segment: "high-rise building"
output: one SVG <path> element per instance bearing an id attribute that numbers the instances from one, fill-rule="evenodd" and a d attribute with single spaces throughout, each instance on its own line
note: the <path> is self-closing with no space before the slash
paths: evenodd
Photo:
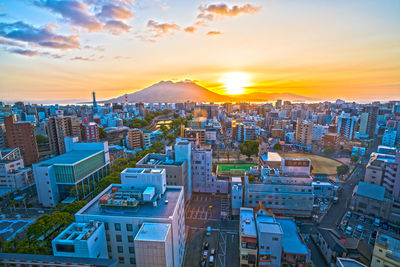
<path id="1" fill-rule="evenodd" d="M 7 139 L 5 126 L 4 122 L 0 122 L 0 149 L 4 149 L 7 148 Z"/>
<path id="2" fill-rule="evenodd" d="M 28 122 L 15 122 L 14 117 L 10 116 L 4 118 L 4 122 L 6 130 L 7 141 L 10 148 L 14 148 L 18 147 L 20 150 L 24 160 L 25 165 L 29 166 L 30 165 L 37 162 L 39 157 L 38 148 L 36 140 L 34 127 L 32 123 Z"/>
<path id="3" fill-rule="evenodd" d="M 382 140 L 382 144 L 383 146 L 394 147 L 396 143 L 397 135 L 397 131 L 396 131 L 392 129 L 386 129 L 383 136 Z"/>
<path id="4" fill-rule="evenodd" d="M 99 142 L 100 140 L 99 133 L 99 129 L 97 123 L 93 122 L 84 122 L 82 125 L 82 140 L 88 142 Z"/>
<path id="5" fill-rule="evenodd" d="M 191 165 L 192 172 L 192 188 L 193 192 L 200 192 L 204 193 L 211 192 L 211 185 L 213 177 L 212 176 L 212 153 L 211 149 L 207 150 L 193 149 L 191 154 L 192 162 L 192 167 Z"/>
<path id="6" fill-rule="evenodd" d="M 352 140 L 354 133 L 355 126 L 356 120 L 358 118 L 351 116 L 347 113 L 343 113 L 343 114 L 337 117 L 337 133 L 344 137 L 344 138 L 348 140 Z"/>
<path id="7" fill-rule="evenodd" d="M 360 132 L 369 136 L 369 138 L 373 138 L 375 134 L 377 122 L 379 107 L 377 106 L 371 105 L 366 107 L 365 107 L 364 111 L 361 115 L 360 126 Z"/>
<path id="8" fill-rule="evenodd" d="M 310 146 L 312 145 L 313 135 L 313 123 L 309 121 L 304 121 L 299 119 L 297 120 L 296 131 L 296 143 L 302 146 Z"/>
<path id="9" fill-rule="evenodd" d="M 144 143 L 143 132 L 139 129 L 132 129 L 128 130 L 126 138 L 127 147 L 131 150 L 140 149 L 144 147 Z"/>
<path id="10" fill-rule="evenodd" d="M 52 154 L 60 155 L 66 152 L 65 147 L 64 138 L 69 137 L 76 137 L 81 138 L 81 130 L 80 123 L 79 119 L 75 116 L 62 116 L 58 117 L 50 117 L 47 123 L 46 127 L 49 139 L 49 143 Z"/>

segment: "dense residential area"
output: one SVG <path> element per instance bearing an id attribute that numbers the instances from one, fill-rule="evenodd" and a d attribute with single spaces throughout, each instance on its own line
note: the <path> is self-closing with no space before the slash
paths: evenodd
<path id="1" fill-rule="evenodd" d="M 189 266 L 253 267 L 260 266 L 400 266 L 400 102 L 396 101 L 362 104 L 340 100 L 334 102 L 306 103 L 279 100 L 265 103 L 238 102 L 214 103 L 185 102 L 181 103 L 98 103 L 93 92 L 93 103 L 80 105 L 36 105 L 19 102 L 12 104 L 0 103 L 0 207 L 0 265 L 9 266 Z"/>

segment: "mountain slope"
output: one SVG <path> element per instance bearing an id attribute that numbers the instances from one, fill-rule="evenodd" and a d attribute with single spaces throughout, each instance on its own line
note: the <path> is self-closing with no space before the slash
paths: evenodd
<path id="1" fill-rule="evenodd" d="M 189 81 L 171 82 L 173 81 L 162 81 L 160 82 L 136 92 L 126 95 L 128 102 L 183 102 L 187 101 L 206 102 L 219 102 L 228 101 L 229 97 L 217 94 L 206 89 L 200 86 L 193 82 Z M 125 102 L 125 95 L 117 98 L 106 101 L 106 103 L 117 102 Z"/>
<path id="2" fill-rule="evenodd" d="M 167 81 L 162 81 L 136 92 L 105 101 L 100 101 L 103 103 L 123 103 L 127 100 L 129 103 L 140 102 L 184 102 L 188 101 L 201 102 L 227 102 L 231 101 L 236 102 L 242 102 L 246 101 L 251 102 L 259 102 L 274 101 L 278 99 L 293 101 L 312 101 L 316 99 L 290 93 L 264 93 L 260 92 L 231 96 L 217 94 L 191 81 L 181 81 L 177 82 Z"/>

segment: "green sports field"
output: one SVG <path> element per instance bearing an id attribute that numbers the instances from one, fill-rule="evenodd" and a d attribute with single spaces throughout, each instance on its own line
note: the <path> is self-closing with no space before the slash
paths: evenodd
<path id="1" fill-rule="evenodd" d="M 312 165 L 313 169 L 312 172 L 315 173 L 326 173 L 332 175 L 336 174 L 337 173 L 336 168 L 337 166 L 341 165 L 341 163 L 332 159 L 325 157 L 317 155 L 310 154 L 296 153 L 282 153 L 281 156 L 291 158 L 307 158 L 311 160 Z"/>
<path id="2" fill-rule="evenodd" d="M 256 166 L 253 164 L 218 164 L 217 166 L 219 174 L 220 173 L 228 173 L 232 170 L 237 170 L 248 171 L 254 166 Z"/>

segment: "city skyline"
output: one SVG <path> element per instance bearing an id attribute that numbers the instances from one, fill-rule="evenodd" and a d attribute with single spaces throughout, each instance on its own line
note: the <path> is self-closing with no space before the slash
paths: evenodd
<path id="1" fill-rule="evenodd" d="M 400 3 L 396 1 L 355 1 L 334 3 L 310 1 L 295 3 L 284 1 L 174 1 L 51 1 L 39 0 L 30 2 L 22 1 L 3 1 L 0 6 L 0 90 L 4 100 L 11 102 L 19 100 L 35 103 L 74 103 L 90 100 L 91 91 L 96 91 L 98 100 L 110 99 L 145 88 L 162 80 L 192 80 L 215 93 L 233 95 L 243 93 L 292 93 L 323 100 L 341 99 L 363 101 L 398 99 L 400 88 L 400 42 L 399 19 Z"/>

